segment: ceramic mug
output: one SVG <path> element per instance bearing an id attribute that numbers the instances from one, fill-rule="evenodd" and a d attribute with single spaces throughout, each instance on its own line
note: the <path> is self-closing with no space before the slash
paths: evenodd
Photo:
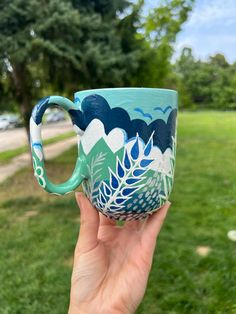
<path id="1" fill-rule="evenodd" d="M 118 220 L 124 220 L 141 219 L 154 212 L 166 202 L 172 189 L 175 164 L 177 106 L 177 91 L 171 90 L 148 88 L 106 88 L 101 89 L 88 90 L 76 92 L 74 102 L 59 96 L 52 96 L 44 98 L 34 107 L 30 121 L 31 146 L 34 172 L 39 184 L 50 193 L 62 195 L 74 190 L 82 183 L 83 189 L 85 193 L 97 209 L 108 217 Z M 41 127 L 42 117 L 46 109 L 53 105 L 57 105 L 69 112 L 75 131 L 79 136 L 78 148 L 79 153 L 73 173 L 70 179 L 61 184 L 55 184 L 49 181 L 45 171 L 41 133 Z"/>

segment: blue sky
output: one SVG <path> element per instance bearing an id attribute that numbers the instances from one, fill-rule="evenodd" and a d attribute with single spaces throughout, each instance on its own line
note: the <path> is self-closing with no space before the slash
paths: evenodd
<path id="1" fill-rule="evenodd" d="M 236 0 L 195 0 L 195 4 L 187 22 L 183 25 L 181 34 L 179 32 L 175 46 L 176 52 L 175 57 L 179 54 L 181 50 L 184 46 L 192 47 L 194 55 L 198 58 L 206 59 L 211 55 L 218 53 L 223 53 L 229 62 L 236 62 Z M 160 0 L 146 0 L 146 7 L 145 11 L 157 5 Z"/>

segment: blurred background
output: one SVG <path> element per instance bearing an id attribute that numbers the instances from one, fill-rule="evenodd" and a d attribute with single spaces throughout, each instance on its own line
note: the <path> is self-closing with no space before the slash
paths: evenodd
<path id="1" fill-rule="evenodd" d="M 79 213 L 72 195 L 57 197 L 42 191 L 33 176 L 28 146 L 29 130 L 28 124 L 32 108 L 40 98 L 50 95 L 62 95 L 72 99 L 75 91 L 94 88 L 131 86 L 169 88 L 179 90 L 179 102 L 177 163 L 174 190 L 171 196 L 172 207 L 160 237 L 146 294 L 136 313 L 236 313 L 236 214 L 236 158 L 236 2 L 232 0 L 81 0 L 0 0 L 0 313 L 66 313 L 68 306 L 73 253 L 79 228 Z M 43 135 L 48 176 L 56 182 L 61 182 L 70 176 L 76 159 L 76 139 L 67 113 L 53 107 L 44 114 Z"/>

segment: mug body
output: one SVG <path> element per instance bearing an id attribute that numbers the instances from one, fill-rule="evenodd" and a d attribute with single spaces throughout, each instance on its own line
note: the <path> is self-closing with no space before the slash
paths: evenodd
<path id="1" fill-rule="evenodd" d="M 108 217 L 118 220 L 124 220 L 141 219 L 152 213 L 162 206 L 167 201 L 173 186 L 174 170 L 175 166 L 176 134 L 177 102 L 177 92 L 172 90 L 148 88 L 111 88 L 82 91 L 75 93 L 74 101 L 77 108 L 69 110 L 76 132 L 80 135 L 79 148 L 80 160 L 84 160 L 83 175 L 83 190 L 96 208 Z"/>

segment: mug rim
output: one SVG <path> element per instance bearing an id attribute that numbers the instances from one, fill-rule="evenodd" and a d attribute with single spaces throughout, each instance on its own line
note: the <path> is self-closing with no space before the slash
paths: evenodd
<path id="1" fill-rule="evenodd" d="M 136 90 L 149 92 L 153 91 L 152 92 L 171 94 L 178 95 L 178 92 L 175 90 L 171 89 L 159 88 L 141 87 L 114 87 L 110 88 L 104 88 L 86 89 L 78 91 L 75 92 L 74 95 L 85 92 L 108 91 L 136 91 Z"/>

